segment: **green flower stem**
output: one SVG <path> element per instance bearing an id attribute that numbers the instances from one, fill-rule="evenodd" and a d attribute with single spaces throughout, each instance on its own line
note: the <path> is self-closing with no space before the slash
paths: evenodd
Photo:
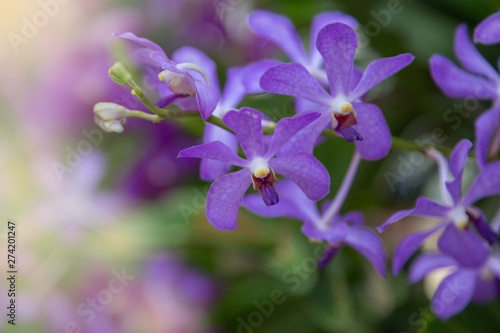
<path id="1" fill-rule="evenodd" d="M 453 150 L 452 148 L 442 146 L 434 145 L 419 145 L 415 142 L 398 137 L 392 135 L 392 147 L 407 150 L 419 151 L 424 152 L 428 149 L 431 148 L 438 150 L 446 156 L 450 156 Z M 473 158 L 473 151 L 468 155 Z"/>
<path id="2" fill-rule="evenodd" d="M 134 110 L 129 110 L 128 116 L 139 118 L 155 122 L 159 122 L 168 118 L 201 118 L 199 111 L 192 110 L 188 111 L 164 109 L 157 107 L 143 92 L 132 78 L 127 84 L 133 89 L 133 92 L 139 99 L 154 115 Z M 448 147 L 428 145 L 422 146 L 418 145 L 416 142 L 394 136 L 392 138 L 392 148 L 397 148 L 407 150 L 418 151 L 425 152 L 426 149 L 433 148 L 447 156 L 451 156 L 452 149 Z M 207 122 L 220 127 L 234 134 L 234 133 L 228 126 L 224 124 L 220 118 L 211 115 L 206 121 Z M 329 129 L 322 132 L 325 137 L 337 139 L 342 139 Z M 265 135 L 273 135 L 275 128 L 264 128 L 263 131 Z M 472 157 L 473 153 L 471 152 L 470 156 Z"/>
<path id="3" fill-rule="evenodd" d="M 195 111 L 173 110 L 160 108 L 155 105 L 143 92 L 141 88 L 137 85 L 133 79 L 128 83 L 133 90 L 133 92 L 139 99 L 149 110 L 155 114 L 155 115 L 148 114 L 141 111 L 133 110 L 129 110 L 129 116 L 157 122 L 161 121 L 167 118 L 201 118 L 200 111 Z M 232 131 L 228 126 L 224 124 L 220 118 L 211 115 L 206 121 L 207 122 L 213 124 L 222 128 L 232 133 Z"/>

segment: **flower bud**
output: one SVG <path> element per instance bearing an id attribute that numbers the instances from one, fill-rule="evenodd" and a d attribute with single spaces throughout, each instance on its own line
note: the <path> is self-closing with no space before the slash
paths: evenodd
<path id="1" fill-rule="evenodd" d="M 132 75 L 131 74 L 125 65 L 121 62 L 117 62 L 108 70 L 108 74 L 111 79 L 116 83 L 120 85 L 125 85 L 132 79 Z"/>
<path id="2" fill-rule="evenodd" d="M 123 126 L 126 122 L 127 114 L 127 109 L 120 105 L 113 103 L 103 102 L 99 102 L 94 107 L 95 121 L 98 126 L 107 132 L 111 132 L 122 133 L 124 129 L 123 130 Z"/>

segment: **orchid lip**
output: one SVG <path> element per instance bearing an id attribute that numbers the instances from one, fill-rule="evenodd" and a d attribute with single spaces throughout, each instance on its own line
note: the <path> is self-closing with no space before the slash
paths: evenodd
<path id="1" fill-rule="evenodd" d="M 268 174 L 262 177 L 257 177 L 252 172 L 251 177 L 254 189 L 259 191 L 266 206 L 271 206 L 279 203 L 279 196 L 274 186 L 277 181 L 274 171 L 270 167 Z"/>
<path id="2" fill-rule="evenodd" d="M 356 116 L 356 112 L 352 109 L 349 113 L 345 113 L 341 114 L 332 113 L 332 127 L 336 132 L 342 136 L 349 142 L 358 141 L 362 141 L 363 139 L 362 135 L 355 130 L 352 126 L 357 124 Z"/>

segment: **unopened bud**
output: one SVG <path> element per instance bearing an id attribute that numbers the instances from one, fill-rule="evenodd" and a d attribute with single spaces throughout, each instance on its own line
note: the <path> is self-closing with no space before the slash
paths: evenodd
<path id="1" fill-rule="evenodd" d="M 116 83 L 120 85 L 125 85 L 132 79 L 132 75 L 131 74 L 125 65 L 121 62 L 117 62 L 109 69 L 108 73 L 109 77 Z"/>
<path id="2" fill-rule="evenodd" d="M 104 102 L 99 102 L 94 107 L 95 121 L 98 126 L 107 132 L 111 132 L 122 133 L 124 129 L 123 130 L 123 126 L 126 122 L 127 114 L 127 109 L 119 104 Z"/>

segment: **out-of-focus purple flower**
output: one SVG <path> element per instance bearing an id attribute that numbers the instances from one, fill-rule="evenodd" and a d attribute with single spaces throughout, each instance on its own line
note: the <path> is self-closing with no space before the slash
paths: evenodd
<path id="1" fill-rule="evenodd" d="M 279 182 L 275 189 L 281 194 L 279 203 L 270 207 L 265 206 L 258 195 L 249 195 L 244 198 L 243 205 L 252 212 L 265 217 L 290 217 L 304 222 L 302 232 L 308 237 L 316 241 L 324 241 L 329 243 L 322 258 L 317 262 L 320 268 L 324 267 L 344 245 L 350 246 L 364 256 L 382 276 L 386 276 L 386 257 L 380 237 L 373 231 L 364 226 L 364 218 L 362 212 L 352 211 L 341 216 L 337 214 L 332 220 L 324 221 L 315 202 L 307 197 L 295 183 L 289 181 Z"/>
<path id="2" fill-rule="evenodd" d="M 191 137 L 177 128 L 167 121 L 156 123 L 146 122 L 140 119 L 129 119 L 127 135 L 131 135 L 135 137 L 141 138 L 139 151 L 132 156 L 134 157 L 123 169 L 123 173 L 119 178 L 118 185 L 126 196 L 136 201 L 157 199 L 170 189 L 195 175 L 198 164 L 194 161 L 176 158 L 179 151 L 185 147 L 195 144 L 195 138 Z"/>
<path id="3" fill-rule="evenodd" d="M 477 26 L 474 31 L 474 43 L 493 44 L 500 43 L 500 13 L 498 12 L 491 15 L 485 19 Z"/>
<path id="4" fill-rule="evenodd" d="M 102 268 L 89 270 L 84 276 L 84 280 L 79 282 L 81 286 L 71 295 L 52 292 L 47 303 L 51 305 L 41 311 L 46 313 L 45 318 L 52 331 L 62 331 L 69 322 L 73 322 L 84 333 L 97 333 L 128 332 L 136 329 L 149 332 L 175 333 L 182 332 L 190 333 L 209 332 L 207 316 L 208 309 L 215 300 L 218 292 L 212 280 L 201 272 L 169 254 L 160 254 L 146 261 L 142 273 L 138 274 L 128 267 L 107 271 Z"/>
<path id="5" fill-rule="evenodd" d="M 148 22 L 152 24 L 154 31 L 169 31 L 169 34 L 163 34 L 166 44 L 175 48 L 184 45 L 192 45 L 208 52 L 217 49 L 232 63 L 239 63 L 259 60 L 269 56 L 274 48 L 268 41 L 253 34 L 246 23 L 246 18 L 254 5 L 252 1 L 236 0 L 153 0 L 146 3 L 148 14 Z"/>
<path id="6" fill-rule="evenodd" d="M 317 109 L 311 111 L 322 113 L 321 117 L 302 131 L 284 148 L 283 153 L 294 151 L 299 151 L 311 153 L 320 134 L 329 124 L 338 135 L 344 137 L 348 142 L 356 141 L 356 147 L 362 157 L 367 160 L 377 160 L 387 155 L 391 146 L 391 135 L 383 114 L 377 106 L 372 104 L 362 103 L 360 99 L 366 92 L 382 81 L 410 64 L 414 58 L 411 54 L 402 54 L 396 57 L 379 59 L 372 62 L 367 68 L 356 87 L 351 86 L 353 78 L 353 57 L 358 44 L 358 37 L 353 28 L 343 23 L 331 23 L 322 28 L 318 34 L 316 45 L 325 62 L 325 68 L 330 88 L 330 94 L 325 91 L 303 65 L 296 63 L 284 64 L 272 67 L 261 77 L 260 83 L 262 88 L 267 92 L 293 96 L 311 101 L 319 105 Z"/>
<path id="7" fill-rule="evenodd" d="M 52 170 L 47 170 L 41 163 L 45 162 L 46 155 L 38 164 L 34 164 L 35 168 L 34 173 L 44 178 L 44 198 L 37 203 L 30 212 L 32 219 L 38 221 L 41 228 L 51 231 L 58 230 L 63 236 L 63 240 L 69 243 L 79 242 L 86 231 L 98 229 L 106 223 L 110 223 L 128 203 L 122 195 L 115 192 L 100 190 L 99 186 L 104 176 L 106 169 L 106 160 L 102 152 L 96 150 L 84 157 L 76 154 L 70 155 L 76 166 L 70 166 L 54 161 L 50 165 Z M 43 170 L 53 174 L 42 174 Z"/>
<path id="8" fill-rule="evenodd" d="M 316 45 L 316 39 L 319 31 L 326 25 L 333 22 L 339 22 L 344 23 L 354 28 L 358 27 L 358 21 L 353 17 L 338 11 L 323 12 L 314 16 L 310 29 L 309 46 L 310 54 L 307 53 L 297 32 L 293 24 L 287 17 L 264 10 L 255 10 L 249 15 L 248 19 L 249 25 L 253 32 L 258 35 L 271 41 L 280 47 L 287 56 L 294 62 L 302 64 L 317 80 L 327 85 L 328 81 L 325 71 L 322 69 L 323 59 Z"/>
<path id="9" fill-rule="evenodd" d="M 482 113 L 475 121 L 475 130 L 476 138 L 475 149 L 479 165 L 482 167 L 487 164 L 488 155 L 496 155 L 500 149 L 500 136 L 499 132 L 500 122 L 500 75 L 477 50 L 468 36 L 467 27 L 464 23 L 456 28 L 454 46 L 456 56 L 464 69 L 460 68 L 444 56 L 438 54 L 431 57 L 430 62 L 430 68 L 432 77 L 439 88 L 447 95 L 454 98 L 464 98 L 484 100 L 490 100 L 494 103 L 490 109 Z M 494 138 L 495 131 L 498 135 Z"/>
<path id="10" fill-rule="evenodd" d="M 327 170 L 317 159 L 310 154 L 304 153 L 293 153 L 278 157 L 274 157 L 287 141 L 300 130 L 318 118 L 319 114 L 312 113 L 291 118 L 284 118 L 278 122 L 267 151 L 265 149 L 262 130 L 262 113 L 256 110 L 248 108 L 243 108 L 239 111 L 230 111 L 224 117 L 223 122 L 233 130 L 246 156 L 246 160 L 238 156 L 227 146 L 220 141 L 216 141 L 185 149 L 179 153 L 179 157 L 191 157 L 212 159 L 243 168 L 243 169 L 223 176 L 214 181 L 209 190 L 206 203 L 206 214 L 208 221 L 218 229 L 225 230 L 231 230 L 237 228 L 237 215 L 241 201 L 251 183 L 255 190 L 259 190 L 266 205 L 270 206 L 279 203 L 279 197 L 274 186 L 276 182 L 275 172 L 295 182 L 310 199 L 318 200 L 324 197 L 329 191 L 330 178 Z"/>
<path id="11" fill-rule="evenodd" d="M 125 33 L 115 34 L 115 38 L 123 38 L 139 44 L 144 47 L 136 53 L 144 62 L 148 63 L 149 57 L 158 63 L 163 70 L 159 75 L 160 80 L 168 83 L 168 88 L 173 94 L 173 96 L 168 95 L 169 103 L 163 101 L 163 105 L 158 105 L 161 107 L 172 102 L 171 98 L 176 97 L 184 97 L 195 98 L 197 103 L 197 108 L 205 120 L 210 116 L 215 109 L 218 101 L 219 96 L 213 87 L 209 77 L 203 68 L 191 63 L 176 63 L 169 59 L 161 47 L 147 39 L 138 37 L 132 33 L 128 32 Z"/>
<path id="12" fill-rule="evenodd" d="M 456 244 L 452 247 L 448 244 L 444 245 L 440 244 L 440 250 L 444 253 L 425 253 L 419 256 L 410 267 L 409 277 L 410 283 L 415 283 L 421 280 L 428 274 L 437 269 L 446 269 L 450 272 L 440 283 L 433 296 L 431 307 L 434 313 L 443 320 L 445 320 L 461 312 L 467 305 L 472 300 L 479 303 L 487 302 L 492 300 L 499 296 L 500 292 L 499 288 L 500 276 L 500 253 L 491 253 L 487 245 L 478 237 L 474 235 L 470 239 L 470 241 L 476 243 L 473 247 L 478 251 L 474 254 L 476 259 L 474 262 L 469 262 L 460 255 L 465 251 L 460 249 L 462 244 Z M 469 258 L 468 254 L 465 258 Z"/>
<path id="13" fill-rule="evenodd" d="M 200 51 L 191 47 L 183 47 L 173 53 L 172 58 L 176 63 L 191 63 L 199 66 L 205 70 L 212 83 L 214 88 L 220 96 L 213 115 L 222 119 L 227 112 L 236 108 L 247 94 L 255 94 L 263 92 L 258 84 L 259 77 L 269 68 L 279 63 L 278 61 L 270 59 L 261 60 L 243 67 L 235 67 L 227 69 L 227 78 L 223 89 L 221 90 L 217 74 L 215 62 Z M 230 148 L 235 153 L 237 154 L 238 144 L 235 136 L 218 126 L 207 123 L 204 130 L 203 141 L 204 144 L 216 141 L 220 141 Z M 210 159 L 202 159 L 200 167 L 200 179 L 207 181 L 212 181 L 226 173 L 229 169 L 230 165 L 222 162 Z M 180 103 L 184 108 L 189 109 L 190 99 Z"/>
<path id="14" fill-rule="evenodd" d="M 468 241 L 471 237 L 476 237 L 471 227 L 474 226 L 481 236 L 491 244 L 497 242 L 497 236 L 489 226 L 483 213 L 478 208 L 471 206 L 476 202 L 484 198 L 500 194 L 500 162 L 495 162 L 483 168 L 466 194 L 462 197 L 462 175 L 472 144 L 469 140 L 464 139 L 459 142 L 450 156 L 449 167 L 443 155 L 434 150 L 428 154 L 438 162 L 440 177 L 441 193 L 443 204 L 434 201 L 423 197 L 417 198 L 416 207 L 412 209 L 400 211 L 394 214 L 377 229 L 382 232 L 390 225 L 408 216 L 418 216 L 439 218 L 443 219 L 438 225 L 428 230 L 409 235 L 400 242 L 396 249 L 393 264 L 393 275 L 398 274 L 406 262 L 428 237 L 439 230 L 445 228 L 444 232 L 440 237 L 440 242 L 452 242 L 458 247 L 463 246 L 467 240 L 470 247 L 461 253 L 463 261 L 469 260 L 474 262 L 476 253 L 480 250 L 473 247 L 476 243 Z M 448 180 L 450 170 L 454 180 Z"/>

